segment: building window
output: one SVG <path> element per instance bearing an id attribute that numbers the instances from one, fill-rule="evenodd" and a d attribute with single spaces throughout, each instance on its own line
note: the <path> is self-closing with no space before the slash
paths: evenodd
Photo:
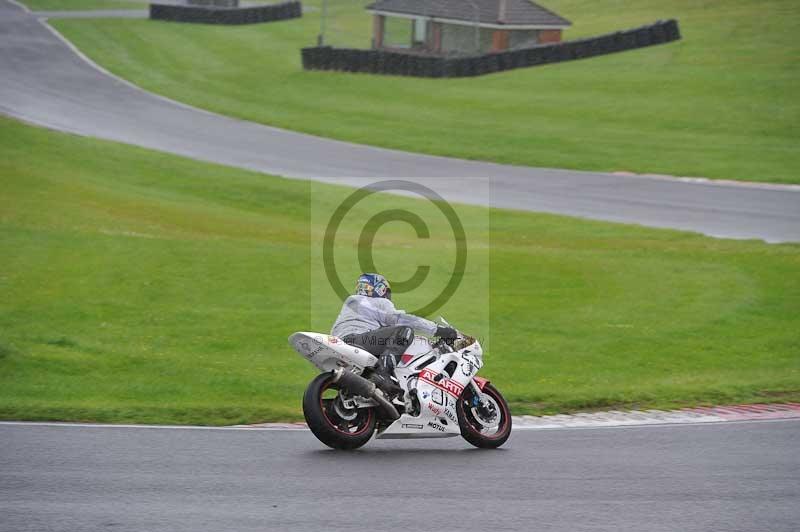
<path id="1" fill-rule="evenodd" d="M 384 31 L 384 46 L 390 48 L 410 48 L 412 41 L 413 25 L 409 25 L 409 20 L 397 17 L 386 17 Z"/>
<path id="2" fill-rule="evenodd" d="M 413 22 L 413 44 L 424 44 L 427 39 L 427 26 L 428 20 L 424 18 L 415 18 Z"/>

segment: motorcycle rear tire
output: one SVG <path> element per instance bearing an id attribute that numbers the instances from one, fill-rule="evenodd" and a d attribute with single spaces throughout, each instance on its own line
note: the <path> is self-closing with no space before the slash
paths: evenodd
<path id="1" fill-rule="evenodd" d="M 359 423 L 355 427 L 345 430 L 340 426 L 345 420 L 337 417 L 335 412 L 330 412 L 323 401 L 323 393 L 329 389 L 338 389 L 337 384 L 333 382 L 333 374 L 330 372 L 319 375 L 309 383 L 303 398 L 303 412 L 308 426 L 314 435 L 323 443 L 332 448 L 340 450 L 351 450 L 359 448 L 368 442 L 374 433 L 377 419 L 375 408 L 360 409 L 357 419 Z"/>

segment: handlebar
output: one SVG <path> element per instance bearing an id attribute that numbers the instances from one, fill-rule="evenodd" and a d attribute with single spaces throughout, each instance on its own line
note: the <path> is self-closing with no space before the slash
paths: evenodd
<path id="1" fill-rule="evenodd" d="M 454 340 L 450 343 L 444 339 L 440 338 L 432 345 L 433 348 L 440 349 L 444 346 L 446 346 L 452 351 L 457 351 L 475 343 L 476 339 L 472 337 L 459 332 L 459 336 Z"/>

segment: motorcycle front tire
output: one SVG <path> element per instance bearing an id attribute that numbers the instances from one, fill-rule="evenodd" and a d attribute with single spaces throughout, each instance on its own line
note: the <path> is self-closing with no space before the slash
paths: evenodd
<path id="1" fill-rule="evenodd" d="M 495 433 L 489 434 L 483 433 L 470 411 L 469 406 L 472 402 L 473 394 L 471 387 L 465 389 L 458 401 L 456 411 L 462 437 L 475 447 L 487 449 L 498 448 L 506 442 L 511 434 L 512 422 L 509 408 L 506 401 L 500 392 L 491 384 L 487 382 L 482 392 L 490 396 L 498 406 L 501 418 Z"/>

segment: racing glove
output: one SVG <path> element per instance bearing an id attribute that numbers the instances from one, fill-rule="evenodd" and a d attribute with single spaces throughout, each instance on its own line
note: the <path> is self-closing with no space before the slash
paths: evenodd
<path id="1" fill-rule="evenodd" d="M 450 327 L 437 327 L 435 335 L 443 340 L 450 345 L 457 339 L 458 335 L 457 331 Z"/>

